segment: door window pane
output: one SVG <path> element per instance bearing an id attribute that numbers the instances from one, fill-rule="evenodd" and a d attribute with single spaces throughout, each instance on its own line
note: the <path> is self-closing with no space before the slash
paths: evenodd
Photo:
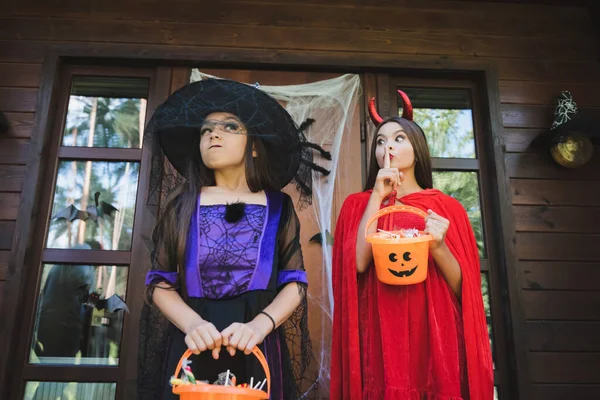
<path id="1" fill-rule="evenodd" d="M 37 307 L 32 345 L 29 362 L 35 364 L 118 365 L 124 313 L 123 301 L 125 300 L 128 268 L 120 266 L 60 265 L 45 264 L 43 270 Z"/>
<path id="2" fill-rule="evenodd" d="M 147 79 L 133 78 L 74 77 L 70 94 L 62 146 L 118 148 L 141 148 L 147 101 L 148 83 Z"/>
<path id="3" fill-rule="evenodd" d="M 47 241 L 47 248 L 84 248 L 89 245 L 92 249 L 115 250 L 130 250 L 139 170 L 139 162 L 59 161 L 52 212 Z"/>
<path id="4" fill-rule="evenodd" d="M 470 92 L 468 89 L 422 88 L 398 87 L 408 94 L 413 106 L 414 114 L 414 120 L 423 130 L 427 139 L 430 151 L 432 157 L 445 158 L 476 158 L 473 123 L 473 117 Z M 402 114 L 402 100 L 398 97 L 399 116 Z"/>
<path id="5" fill-rule="evenodd" d="M 116 393 L 116 383 L 91 383 L 69 382 L 42 382 L 28 381 L 25 390 L 24 400 L 114 400 Z"/>
<path id="6" fill-rule="evenodd" d="M 433 171 L 433 184 L 435 188 L 440 190 L 444 193 L 453 197 L 459 201 L 465 209 L 467 213 L 474 231 L 480 255 L 482 258 L 486 255 L 482 218 L 481 213 L 479 184 L 477 172 L 447 171 Z"/>

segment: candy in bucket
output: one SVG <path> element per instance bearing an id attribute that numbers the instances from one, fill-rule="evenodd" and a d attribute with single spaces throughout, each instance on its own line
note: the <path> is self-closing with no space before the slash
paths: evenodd
<path id="1" fill-rule="evenodd" d="M 186 351 L 180 360 L 176 369 L 175 374 L 171 377 L 170 382 L 173 387 L 173 393 L 179 395 L 181 400 L 251 400 L 268 399 L 270 391 L 270 375 L 267 363 L 263 354 L 258 347 L 255 347 L 252 352 L 257 358 L 261 364 L 265 372 L 266 378 L 261 381 L 254 382 L 252 377 L 249 383 L 238 383 L 235 376 L 229 370 L 220 374 L 217 380 L 212 384 L 206 381 L 200 381 L 195 378 L 190 367 L 191 362 L 187 359 L 193 354 L 190 350 Z M 266 384 L 266 392 L 263 390 Z"/>

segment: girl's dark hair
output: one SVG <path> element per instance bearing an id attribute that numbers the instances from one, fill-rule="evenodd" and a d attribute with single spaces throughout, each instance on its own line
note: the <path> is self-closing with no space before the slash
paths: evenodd
<path id="1" fill-rule="evenodd" d="M 433 184 L 431 158 L 426 138 L 420 126 L 414 122 L 400 117 L 394 116 L 385 120 L 378 126 L 373 138 L 371 146 L 370 159 L 366 184 L 364 190 L 369 190 L 374 187 L 377 175 L 380 168 L 377 162 L 376 154 L 377 140 L 377 136 L 382 126 L 389 122 L 393 122 L 397 123 L 402 127 L 414 149 L 415 161 L 415 177 L 417 182 L 421 188 L 426 189 L 433 188 Z"/>

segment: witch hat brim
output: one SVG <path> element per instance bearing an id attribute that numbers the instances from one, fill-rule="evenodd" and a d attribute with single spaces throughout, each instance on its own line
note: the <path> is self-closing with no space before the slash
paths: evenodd
<path id="1" fill-rule="evenodd" d="M 600 145 L 600 116 L 583 112 L 580 112 L 570 120 L 552 129 L 546 130 L 533 139 L 530 146 L 533 148 L 549 147 L 561 142 L 563 138 L 571 132 L 577 131 L 585 134 L 590 138 L 593 144 Z"/>
<path id="2" fill-rule="evenodd" d="M 296 124 L 288 112 L 275 99 L 256 87 L 235 81 L 220 79 L 207 79 L 191 83 L 176 91 L 162 104 L 157 108 L 145 132 L 157 138 L 165 155 L 172 165 L 184 176 L 190 158 L 199 154 L 200 128 L 209 114 L 217 112 L 227 112 L 235 115 L 244 123 L 249 135 L 260 137 L 267 151 L 269 168 L 279 189 L 284 187 L 293 180 L 298 178 L 298 171 L 304 166 L 323 172 L 328 172 L 314 164 L 308 148 L 319 150 L 327 158 L 328 154 L 318 146 L 308 143 L 302 131 Z M 296 182 L 302 185 L 310 185 L 305 182 Z"/>

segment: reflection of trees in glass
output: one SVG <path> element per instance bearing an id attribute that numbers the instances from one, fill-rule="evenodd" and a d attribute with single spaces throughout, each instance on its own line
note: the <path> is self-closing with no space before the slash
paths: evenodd
<path id="1" fill-rule="evenodd" d="M 143 129 L 143 119 L 145 115 L 146 99 L 133 99 L 71 96 L 64 135 L 64 145 L 69 146 L 100 147 L 129 148 L 141 148 L 141 143 L 140 133 Z"/>
<path id="2" fill-rule="evenodd" d="M 476 172 L 438 171 L 433 171 L 433 181 L 434 187 L 455 198 L 462 204 L 467 213 L 473 229 L 481 257 L 485 257 L 485 249 L 480 205 L 479 192 L 478 177 Z"/>
<path id="3" fill-rule="evenodd" d="M 471 109 L 414 109 L 414 119 L 422 128 L 427 138 L 432 157 L 450 157 L 471 158 L 475 157 L 472 117 Z M 476 172 L 448 172 L 437 171 L 433 173 L 434 186 L 443 192 L 459 200 L 466 210 L 474 230 L 481 257 L 485 254 L 481 216 L 478 179 Z"/>
<path id="4" fill-rule="evenodd" d="M 103 249 L 120 249 L 125 250 L 130 248 L 131 234 L 139 164 L 127 162 L 112 162 L 72 161 L 60 162 L 59 166 L 53 213 L 71 204 L 75 204 L 79 209 L 84 210 L 93 202 L 93 193 L 100 192 L 103 200 L 115 206 L 121 211 L 106 219 L 93 222 L 87 221 L 70 221 L 52 222 L 48 243 L 49 247 L 71 247 L 75 244 L 94 241 Z M 146 100 L 142 99 L 71 96 L 64 135 L 64 146 L 99 147 L 141 147 L 141 134 L 144 124 Z"/>
<path id="5" fill-rule="evenodd" d="M 103 383 L 61 382 L 48 382 L 28 381 L 25 388 L 24 400 L 40 400 L 35 394 L 39 387 L 42 394 L 42 400 L 55 399 L 58 397 L 58 393 L 62 394 L 61 400 L 95 399 L 93 400 L 114 400 L 116 395 L 116 383 Z"/>
<path id="6" fill-rule="evenodd" d="M 472 114 L 471 110 L 449 109 L 414 109 L 414 121 L 420 125 L 426 136 L 432 157 L 457 158 L 475 158 L 475 151 L 473 131 Z"/>
<path id="7" fill-rule="evenodd" d="M 100 192 L 102 200 L 116 207 L 120 211 L 101 219 L 99 217 L 96 222 L 89 221 L 85 222 L 77 220 L 70 222 L 65 220 L 51 221 L 48 239 L 48 247 L 62 248 L 70 248 L 77 244 L 86 242 L 93 246 L 100 246 L 104 249 L 125 250 L 130 249 L 139 167 L 139 163 L 123 162 L 97 162 L 75 161 L 61 161 L 59 165 L 52 216 L 72 203 L 80 210 L 84 204 L 83 198 L 86 180 L 89 184 L 85 204 L 94 204 L 94 192 Z M 88 162 L 90 166 L 89 181 L 87 178 L 86 169 Z M 80 236 L 78 232 L 83 229 L 84 234 Z M 84 224 L 83 228 L 79 227 Z"/>
<path id="8" fill-rule="evenodd" d="M 38 301 L 30 362 L 35 363 L 51 362 L 63 364 L 83 364 L 118 365 L 121 336 L 124 315 L 124 311 L 111 310 L 101 301 L 116 295 L 125 300 L 127 285 L 128 268 L 123 266 L 77 265 L 55 265 L 45 264 L 43 270 Z M 93 298 L 94 293 L 98 294 L 98 299 Z"/>

